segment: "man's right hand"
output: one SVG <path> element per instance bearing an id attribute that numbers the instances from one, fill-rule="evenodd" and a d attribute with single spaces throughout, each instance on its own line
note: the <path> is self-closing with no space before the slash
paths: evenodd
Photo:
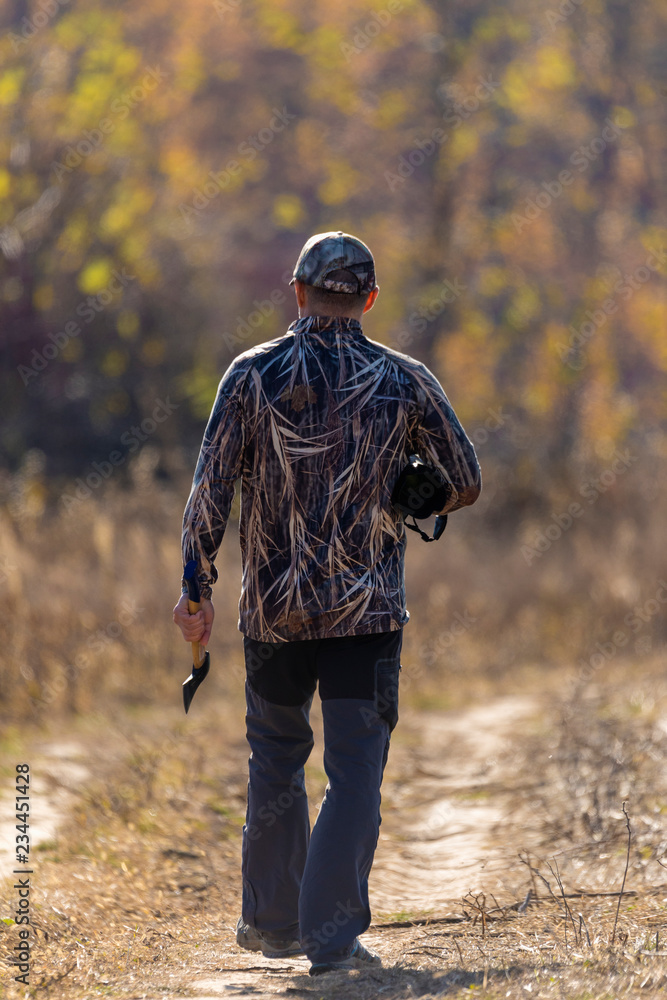
<path id="1" fill-rule="evenodd" d="M 208 599 L 202 600 L 200 610 L 191 615 L 188 610 L 188 595 L 183 593 L 173 611 L 173 621 L 181 630 L 184 640 L 189 643 L 199 641 L 202 646 L 206 647 L 210 639 L 214 618 L 214 607 L 212 601 Z"/>

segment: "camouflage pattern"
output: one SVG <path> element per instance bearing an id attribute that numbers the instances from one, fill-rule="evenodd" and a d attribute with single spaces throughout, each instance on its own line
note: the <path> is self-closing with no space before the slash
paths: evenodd
<path id="1" fill-rule="evenodd" d="M 376 287 L 374 258 L 368 247 L 354 236 L 338 231 L 313 235 L 305 244 L 296 263 L 291 283 L 298 280 L 306 284 L 338 293 L 360 294 L 369 293 Z M 334 280 L 326 275 L 338 270 L 350 271 L 349 281 Z"/>
<path id="2" fill-rule="evenodd" d="M 285 335 L 244 352 L 233 361 L 221 381 L 202 445 L 183 522 L 183 563 L 197 559 L 202 597 L 209 597 L 218 575 L 214 562 L 225 530 L 237 479 L 241 479 L 240 540 L 243 566 L 238 629 L 250 638 L 265 642 L 385 632 L 400 629 L 408 620 L 404 582 L 405 526 L 390 497 L 397 478 L 413 452 L 440 469 L 453 490 L 443 513 L 474 503 L 481 489 L 481 475 L 475 452 L 437 379 L 422 363 L 365 337 L 359 320 L 311 315 L 293 322 Z"/>

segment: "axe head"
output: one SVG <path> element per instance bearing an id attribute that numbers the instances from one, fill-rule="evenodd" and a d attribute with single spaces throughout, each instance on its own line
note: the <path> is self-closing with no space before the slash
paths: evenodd
<path id="1" fill-rule="evenodd" d="M 183 693 L 184 709 L 187 714 L 194 695 L 199 686 L 206 677 L 209 671 L 210 663 L 210 656 L 207 650 L 204 657 L 204 659 L 198 668 L 193 665 L 192 672 L 188 678 L 182 684 Z"/>

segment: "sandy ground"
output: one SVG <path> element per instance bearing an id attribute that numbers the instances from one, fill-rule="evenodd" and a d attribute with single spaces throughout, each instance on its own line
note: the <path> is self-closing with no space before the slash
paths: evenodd
<path id="1" fill-rule="evenodd" d="M 505 882 L 508 872 L 517 868 L 515 843 L 498 835 L 506 817 L 503 790 L 511 778 L 516 751 L 511 734 L 538 711 L 532 698 L 506 697 L 456 713 L 428 712 L 401 718 L 402 740 L 394 742 L 383 790 L 383 823 L 371 879 L 371 905 L 376 921 L 391 922 L 396 918 L 461 915 L 461 900 L 468 892 L 494 894 L 499 902 L 517 902 L 515 893 Z M 187 1000 L 218 1000 L 223 997 L 238 996 L 263 1000 L 284 994 L 286 973 L 301 985 L 290 992 L 320 997 L 323 979 L 305 979 L 310 963 L 304 958 L 278 962 L 232 948 L 224 947 L 225 959 L 234 959 L 234 968 L 223 968 L 214 976 L 193 980 Z M 373 925 L 364 936 L 364 943 L 382 953 L 387 933 Z M 347 989 L 354 989 L 347 974 L 336 974 L 347 979 Z M 327 989 L 332 989 L 332 976 L 327 976 Z"/>
<path id="2" fill-rule="evenodd" d="M 554 725 L 547 699 L 515 694 L 453 712 L 404 710 L 394 735 L 383 790 L 383 822 L 370 887 L 374 921 L 363 941 L 383 955 L 384 970 L 313 977 L 305 957 L 276 962 L 239 949 L 232 934 L 238 910 L 240 819 L 245 793 L 245 748 L 241 715 L 230 705 L 215 754 L 227 746 L 228 760 L 220 760 L 222 801 L 234 807 L 228 840 L 216 841 L 211 818 L 208 836 L 218 861 L 204 862 L 205 851 L 181 840 L 179 831 L 159 840 L 141 857 L 157 870 L 137 870 L 120 843 L 114 851 L 128 862 L 109 870 L 112 858 L 76 855 L 56 866 L 47 860 L 60 823 L 86 806 L 86 788 L 103 778 L 115 792 L 129 751 L 143 746 L 148 761 L 155 733 L 134 718 L 88 741 L 74 733 L 37 742 L 31 752 L 31 831 L 34 854 L 49 867 L 40 880 L 49 891 L 42 897 L 50 914 L 50 934 L 63 930 L 64 966 L 72 953 L 95 970 L 90 987 L 67 991 L 68 1000 L 121 997 L 125 1000 L 214 1000 L 234 996 L 265 1000 L 279 996 L 323 1000 L 365 1000 L 456 995 L 496 982 L 494 996 L 527 996 L 536 969 L 544 969 L 548 997 L 592 997 L 584 975 L 580 993 L 558 986 L 559 969 L 586 962 L 582 934 L 573 953 L 573 930 L 568 947 L 559 906 L 540 886 L 540 905 L 515 918 L 532 879 L 518 852 L 545 852 L 545 799 L 556 792 Z M 623 858 L 602 852 L 588 867 L 568 870 L 568 884 L 617 889 Z M 161 744 L 169 759 L 177 743 L 195 769 L 207 747 L 204 710 Z M 639 921 L 641 934 L 667 934 L 667 888 L 658 865 L 654 888 L 649 890 Z M 640 936 L 626 962 L 641 975 L 645 992 L 667 985 L 656 940 L 655 959 Z M 615 898 L 572 903 L 583 910 L 593 935 L 599 930 L 598 963 L 614 916 Z M 105 920 L 121 921 L 128 944 L 114 971 L 93 956 L 105 947 Z M 12 870 L 13 827 L 7 794 L 0 797 L 0 875 Z M 99 884 L 99 909 L 94 930 L 78 914 L 76 885 Z M 615 953 L 608 973 L 612 991 L 598 994 L 606 999 L 637 995 L 629 987 L 619 991 Z M 317 756 L 322 750 L 321 718 L 312 719 L 316 738 L 312 778 L 317 783 Z M 479 904 L 496 914 L 486 930 L 474 920 Z M 96 895 L 86 892 L 82 912 L 94 915 Z M 198 881 L 214 888 L 214 897 L 199 897 Z M 522 977 L 507 993 L 504 976 Z M 57 979 L 45 996 L 61 996 Z M 201 935 L 193 949 L 190 925 Z M 316 814 L 317 795 L 312 796 L 312 819 Z M 134 954 L 141 955 L 138 967 L 129 960 Z M 191 896 L 174 894 L 183 885 Z M 539 807 L 535 787 L 544 794 Z"/>
<path id="3" fill-rule="evenodd" d="M 30 844 L 33 851 L 53 840 L 59 825 L 78 799 L 81 786 L 92 776 L 86 762 L 88 754 L 81 742 L 70 740 L 48 742 L 41 747 L 38 756 L 30 755 L 30 800 L 31 804 L 30 827 Z M 11 800 L 5 795 L 0 796 L 0 804 L 3 808 L 0 820 L 0 875 L 14 868 L 15 820 L 10 812 Z M 6 783 L 5 793 L 10 785 Z M 12 772 L 11 781 L 15 778 Z"/>

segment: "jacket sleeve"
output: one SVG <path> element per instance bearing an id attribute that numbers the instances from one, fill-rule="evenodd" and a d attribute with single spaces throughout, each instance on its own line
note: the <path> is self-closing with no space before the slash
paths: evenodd
<path id="1" fill-rule="evenodd" d="M 424 460 L 438 467 L 452 487 L 451 498 L 440 513 L 446 513 L 474 503 L 481 493 L 481 472 L 474 447 L 462 427 L 442 387 L 434 375 L 421 363 L 417 375 L 418 420 L 413 432 L 413 448 Z"/>
<path id="2" fill-rule="evenodd" d="M 220 382 L 215 402 L 204 435 L 194 475 L 191 491 L 184 513 L 182 531 L 182 545 L 183 565 L 193 559 L 197 561 L 201 598 L 211 598 L 211 586 L 219 577 L 214 561 L 222 541 L 234 495 L 234 483 L 241 476 L 244 441 L 244 425 L 240 394 L 240 380 L 232 365 Z"/>

